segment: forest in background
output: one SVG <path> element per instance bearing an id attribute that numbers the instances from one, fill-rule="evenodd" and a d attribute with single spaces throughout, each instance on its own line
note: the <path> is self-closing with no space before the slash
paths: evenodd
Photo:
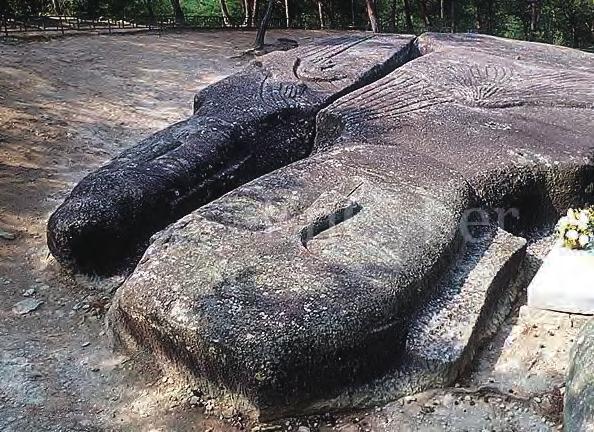
<path id="1" fill-rule="evenodd" d="M 163 17 L 171 17 L 178 24 L 192 26 L 193 18 L 207 16 L 220 17 L 226 27 L 257 27 L 269 4 L 273 4 L 271 25 L 275 27 L 356 29 L 417 34 L 427 31 L 466 32 L 477 32 L 518 39 L 533 40 L 592 50 L 594 45 L 594 0 L 248 0 L 0 0 L 0 15 L 9 16 L 62 15 L 98 18 L 104 17 L 142 21 L 153 21 Z"/>

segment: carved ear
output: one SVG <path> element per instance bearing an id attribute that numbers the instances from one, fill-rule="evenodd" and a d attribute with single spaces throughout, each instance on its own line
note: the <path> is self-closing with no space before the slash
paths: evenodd
<path id="1" fill-rule="evenodd" d="M 300 236 L 303 247 L 307 248 L 307 243 L 312 239 L 321 233 L 355 216 L 362 208 L 361 204 L 348 198 L 340 199 L 334 202 L 332 208 L 328 208 L 324 211 L 320 213 L 312 220 L 308 221 L 307 225 L 302 228 L 300 232 Z"/>

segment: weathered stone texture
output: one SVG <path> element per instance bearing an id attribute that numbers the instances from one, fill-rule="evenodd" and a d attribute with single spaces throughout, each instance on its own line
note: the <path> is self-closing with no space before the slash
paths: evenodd
<path id="1" fill-rule="evenodd" d="M 403 349 L 408 327 L 421 297 L 427 295 L 440 271 L 448 264 L 459 245 L 458 221 L 470 201 L 468 186 L 447 168 L 389 148 L 350 147 L 313 157 L 257 180 L 200 209 L 176 223 L 159 235 L 113 303 L 112 321 L 128 323 L 125 330 L 163 343 L 158 349 L 186 351 L 179 357 L 190 360 L 185 366 L 235 391 L 241 390 L 261 408 L 283 406 L 318 397 L 338 384 L 371 378 L 394 362 Z M 170 338 L 176 338 L 178 347 L 168 346 Z"/>
<path id="2" fill-rule="evenodd" d="M 429 34 L 419 37 L 416 43 L 423 56 L 406 64 L 384 78 L 339 100 L 319 114 L 316 147 L 318 151 L 334 146 L 365 142 L 405 148 L 441 162 L 461 173 L 473 188 L 485 206 L 519 210 L 520 226 L 530 228 L 539 223 L 550 223 L 569 207 L 591 201 L 594 196 L 592 153 L 594 146 L 594 56 L 564 48 L 506 40 L 486 36 Z"/>
<path id="3" fill-rule="evenodd" d="M 339 407 L 364 406 L 434 385 L 447 385 L 467 366 L 476 351 L 507 314 L 517 288 L 515 278 L 521 268 L 526 242 L 501 230 L 481 234 L 476 245 L 461 225 L 471 208 L 517 207 L 522 229 L 553 221 L 560 210 L 592 199 L 594 175 L 590 151 L 594 146 L 593 57 L 571 50 L 481 36 L 429 35 L 416 40 L 417 51 L 424 54 L 379 80 L 336 101 L 318 115 L 314 155 L 259 178 L 198 209 L 156 235 L 134 273 L 117 293 L 109 313 L 112 332 L 118 341 L 139 343 L 193 375 L 246 399 L 267 417 Z"/>
<path id="4" fill-rule="evenodd" d="M 525 264 L 526 241 L 494 227 L 482 227 L 474 232 L 474 241 L 463 245 L 449 269 L 436 281 L 435 286 L 428 294 L 427 302 L 418 300 L 419 308 L 409 321 L 405 346 L 392 366 L 377 378 L 358 385 L 345 386 L 335 394 L 328 392 L 325 397 L 301 406 L 291 405 L 283 408 L 280 414 L 303 412 L 326 412 L 338 409 L 367 408 L 380 405 L 403 396 L 417 393 L 427 389 L 451 385 L 458 376 L 467 369 L 477 351 L 497 330 L 509 313 L 510 309 L 525 281 L 516 277 Z M 268 412 L 260 413 L 269 416 Z"/>
<path id="5" fill-rule="evenodd" d="M 589 432 L 594 431 L 594 320 L 590 320 L 583 328 L 572 349 L 570 362 L 570 366 L 567 377 L 565 402 L 564 413 L 564 430 L 567 432 Z"/>
<path id="6" fill-rule="evenodd" d="M 48 224 L 48 244 L 52 253 L 62 265 L 83 272 L 111 273 L 120 269 L 143 250 L 150 235 L 203 204 L 256 177 L 307 156 L 311 150 L 315 129 L 315 116 L 319 110 L 341 96 L 386 74 L 413 56 L 412 37 L 355 34 L 321 40 L 291 51 L 273 53 L 254 63 L 243 71 L 204 89 L 195 97 L 195 115 L 151 136 L 83 179 L 51 217 Z"/>

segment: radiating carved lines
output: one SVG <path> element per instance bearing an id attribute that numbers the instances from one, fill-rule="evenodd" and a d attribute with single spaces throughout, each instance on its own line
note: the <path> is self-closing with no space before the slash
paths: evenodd
<path id="1" fill-rule="evenodd" d="M 389 91 L 393 91 L 389 88 L 392 83 L 397 82 L 405 86 L 414 82 L 414 78 L 408 74 L 404 74 L 398 71 L 377 82 L 377 85 L 370 85 L 365 87 L 360 90 L 355 92 L 340 99 L 329 108 L 334 111 L 343 107 L 347 107 L 354 105 L 361 107 L 365 106 L 365 102 L 369 103 L 371 101 L 375 100 L 374 98 L 379 95 L 384 95 Z M 362 104 L 361 100 L 365 101 Z"/>
<path id="2" fill-rule="evenodd" d="M 469 65 L 452 64 L 447 67 L 442 72 L 448 87 L 457 100 L 476 106 L 486 106 L 498 100 L 498 96 L 508 87 L 514 76 L 514 71 L 510 68 L 504 66 L 491 64 L 483 65 L 479 64 Z"/>
<path id="3" fill-rule="evenodd" d="M 520 88 L 517 91 L 525 104 L 556 107 L 594 108 L 594 74 L 585 74 L 583 73 L 555 71 L 552 70 L 535 76 L 528 77 L 522 81 Z"/>
<path id="4" fill-rule="evenodd" d="M 370 86 L 356 93 L 351 97 L 341 100 L 331 107 L 331 111 L 340 111 L 346 124 L 354 124 L 378 118 L 392 118 L 400 115 L 425 109 L 438 104 L 453 101 L 448 96 L 431 88 L 430 84 L 426 81 L 403 71 L 397 71 L 374 86 Z"/>
<path id="5" fill-rule="evenodd" d="M 302 97 L 307 87 L 306 85 L 297 82 L 280 82 L 273 80 L 270 74 L 266 74 L 261 81 L 258 90 L 258 98 L 263 105 L 267 105 L 279 108 L 292 107 L 297 105 L 302 102 Z"/>
<path id="6" fill-rule="evenodd" d="M 311 49 L 305 49 L 300 53 L 299 58 L 310 63 L 316 63 L 324 59 L 328 58 L 330 57 L 326 54 L 330 54 L 334 51 L 340 50 L 344 51 L 342 48 L 346 46 L 347 47 L 352 44 L 353 37 L 341 37 L 334 40 L 333 39 L 334 45 L 311 46 Z M 357 39 L 358 42 L 361 39 Z"/>
<path id="7" fill-rule="evenodd" d="M 296 60 L 293 70 L 294 75 L 299 79 L 313 81 L 324 81 L 329 82 L 343 79 L 347 76 L 339 69 L 334 69 L 338 64 L 332 59 L 355 46 L 370 40 L 373 36 L 355 38 L 351 37 L 338 38 L 332 41 L 337 43 L 330 44 L 317 49 L 303 51 L 303 55 Z"/>
<path id="8" fill-rule="evenodd" d="M 530 68 L 521 65 L 513 66 L 505 66 L 489 64 L 485 65 L 469 65 L 453 64 L 443 69 L 443 77 L 434 84 L 443 91 L 449 90 L 456 100 L 466 105 L 490 108 L 502 108 L 514 106 L 527 105 L 570 107 L 580 107 L 587 108 L 593 106 L 592 98 L 587 95 L 594 97 L 594 76 L 582 73 Z"/>
<path id="9" fill-rule="evenodd" d="M 324 63 L 328 60 L 348 50 L 373 38 L 375 36 L 369 36 L 356 40 L 350 43 L 344 44 L 341 46 L 332 47 L 335 48 L 328 52 L 324 53 L 324 57 L 317 57 L 312 60 L 313 63 Z"/>
<path id="10" fill-rule="evenodd" d="M 302 60 L 315 64 L 322 63 L 333 57 L 334 57 L 342 53 L 355 46 L 365 42 L 375 37 L 373 36 L 358 37 L 346 36 L 332 40 L 332 42 L 339 42 L 337 43 L 326 43 L 318 49 L 304 50 L 301 56 Z"/>
<path id="11" fill-rule="evenodd" d="M 358 124 L 376 119 L 389 119 L 415 112 L 420 112 L 438 104 L 453 102 L 470 107 L 491 108 L 504 108 L 524 105 L 558 107 L 594 108 L 594 81 L 589 73 L 570 71 L 562 71 L 509 62 L 500 64 L 483 60 L 469 64 L 463 64 L 454 59 L 444 58 L 429 55 L 409 63 L 416 66 L 411 71 L 407 65 L 397 70 L 384 79 L 340 99 L 327 109 L 341 117 L 347 129 L 356 129 Z"/>
<path id="12" fill-rule="evenodd" d="M 304 86 L 294 83 L 281 82 L 276 85 L 269 85 L 269 93 L 271 98 L 274 102 L 277 107 L 282 107 L 295 106 L 299 101 L 304 92 L 305 88 Z"/>
<path id="13" fill-rule="evenodd" d="M 260 99 L 263 104 L 277 108 L 297 107 L 302 101 L 302 96 L 304 93 L 306 87 L 297 83 L 277 82 L 268 82 L 261 88 Z"/>
<path id="14" fill-rule="evenodd" d="M 338 45 L 344 45 L 348 43 L 353 40 L 353 36 L 342 36 L 329 40 L 328 38 L 327 43 L 321 44 L 314 43 L 306 45 L 302 47 L 298 48 L 300 57 L 310 57 L 314 56 L 319 53 L 333 48 Z M 332 45 L 329 43 L 332 42 Z"/>
<path id="15" fill-rule="evenodd" d="M 292 83 L 288 84 L 281 84 L 280 92 L 283 96 L 285 98 L 291 99 L 295 99 L 302 95 L 304 91 L 305 87 L 301 85 Z"/>

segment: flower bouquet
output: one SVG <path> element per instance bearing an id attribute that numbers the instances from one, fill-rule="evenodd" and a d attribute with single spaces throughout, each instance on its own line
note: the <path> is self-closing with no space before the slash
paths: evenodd
<path id="1" fill-rule="evenodd" d="M 569 209 L 566 216 L 562 217 L 557 224 L 556 230 L 564 247 L 571 249 L 585 250 L 591 248 L 594 243 L 594 207 L 577 210 Z"/>

